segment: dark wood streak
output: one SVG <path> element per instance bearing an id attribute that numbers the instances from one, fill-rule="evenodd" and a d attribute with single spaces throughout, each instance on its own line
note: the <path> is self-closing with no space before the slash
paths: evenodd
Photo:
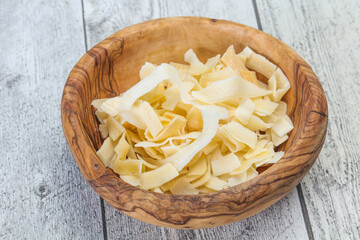
<path id="1" fill-rule="evenodd" d="M 328 115 L 322 112 L 318 112 L 318 111 L 313 110 L 310 112 L 316 113 L 324 117 L 328 117 Z"/>
<path id="2" fill-rule="evenodd" d="M 101 42 L 82 57 L 70 74 L 64 90 L 62 105 L 62 122 L 65 136 L 76 161 L 82 173 L 96 192 L 115 208 L 137 219 L 157 225 L 179 228 L 206 228 L 225 224 L 246 218 L 270 206 L 284 196 L 298 184 L 314 163 L 320 151 L 325 138 L 327 123 L 327 105 L 325 96 L 320 84 L 308 64 L 289 47 L 280 41 L 258 30 L 239 24 L 222 20 L 213 21 L 206 18 L 171 18 L 150 21 L 123 29 Z M 141 66 L 145 61 L 157 63 L 181 60 L 188 47 L 200 52 L 200 59 L 209 58 L 213 52 L 222 53 L 232 43 L 238 52 L 247 45 L 268 58 L 281 68 L 288 78 L 292 87 L 284 98 L 288 105 L 288 113 L 294 123 L 295 128 L 291 133 L 288 141 L 279 148 L 285 150 L 285 156 L 277 163 L 268 168 L 255 178 L 240 185 L 215 193 L 189 196 L 160 194 L 142 190 L 125 183 L 111 170 L 105 167 L 97 158 L 96 151 L 101 143 L 98 126 L 91 103 L 93 99 L 115 96 L 129 88 L 139 80 L 138 74 Z M 217 32 L 217 39 L 209 38 L 209 32 Z"/>

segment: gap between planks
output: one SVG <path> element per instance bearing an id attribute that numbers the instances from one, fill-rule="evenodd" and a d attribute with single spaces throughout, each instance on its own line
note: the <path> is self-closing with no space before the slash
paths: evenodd
<path id="1" fill-rule="evenodd" d="M 107 235 L 106 218 L 104 202 L 104 200 L 100 197 L 99 196 L 100 200 L 101 216 L 102 220 L 103 236 L 104 240 L 106 240 L 108 239 Z M 86 25 L 86 23 L 84 13 L 84 4 L 83 0 L 81 0 L 82 16 L 84 37 L 85 51 L 86 53 L 89 49 L 88 48 L 87 40 Z"/>
<path id="2" fill-rule="evenodd" d="M 309 216 L 306 205 L 305 200 L 302 189 L 301 184 L 298 184 L 296 188 L 297 188 L 299 200 L 301 205 L 301 208 L 303 216 L 304 221 L 306 228 L 307 233 L 310 240 L 314 240 L 314 236 Z"/>
<path id="3" fill-rule="evenodd" d="M 305 201 L 302 189 L 301 184 L 298 184 L 296 188 L 297 188 L 298 195 L 302 213 L 308 236 L 309 239 L 312 240 L 314 239 L 314 236 L 310 221 L 308 212 Z M 257 23 L 258 27 L 259 30 L 263 31 L 263 29 L 261 23 L 260 17 L 257 5 L 256 0 L 252 0 L 253 5 Z"/>

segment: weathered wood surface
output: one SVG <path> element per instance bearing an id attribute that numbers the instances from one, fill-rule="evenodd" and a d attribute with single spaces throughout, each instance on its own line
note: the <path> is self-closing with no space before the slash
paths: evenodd
<path id="1" fill-rule="evenodd" d="M 129 1 L 123 0 L 118 1 L 112 0 L 99 1 L 93 0 L 84 0 L 84 13 L 87 35 L 89 49 L 100 41 L 123 28 L 134 24 L 157 18 L 180 16 L 199 16 L 220 19 L 226 19 L 245 24 L 256 28 L 257 24 L 253 5 L 251 0 L 242 0 L 238 1 L 234 0 L 227 1 L 207 0 L 178 1 L 156 0 Z"/>
<path id="2" fill-rule="evenodd" d="M 89 186 L 81 174 L 68 148 L 62 132 L 60 117 L 60 105 L 62 90 L 70 70 L 85 51 L 82 21 L 81 1 L 8 1 L 0 2 L 0 103 L 0 156 L 0 239 L 101 239 L 103 235 L 99 197 Z"/>
<path id="3" fill-rule="evenodd" d="M 291 46 L 310 63 L 322 83 L 327 96 L 329 108 L 329 124 L 326 142 L 317 162 L 304 179 L 301 184 L 313 234 L 315 239 L 358 239 L 360 235 L 360 179 L 359 175 L 360 169 L 360 127 L 358 120 L 360 113 L 360 87 L 359 83 L 360 69 L 360 46 L 359 42 L 360 34 L 360 1 L 284 1 L 280 4 L 273 1 L 261 0 L 258 3 L 260 18 L 264 31 L 269 33 L 279 38 Z"/>
<path id="4" fill-rule="evenodd" d="M 136 239 L 147 238 L 153 238 L 159 236 L 177 239 L 206 238 L 210 239 L 227 238 L 235 238 L 241 236 L 245 238 L 269 239 L 275 237 L 280 239 L 307 238 L 307 235 L 299 201 L 297 191 L 293 191 L 291 194 L 267 210 L 244 221 L 218 228 L 203 230 L 186 231 L 162 228 L 149 225 L 130 218 L 123 214 L 116 211 L 112 207 L 105 203 L 106 223 L 107 232 L 109 239 L 120 238 Z M 204 1 L 180 2 L 180 6 L 172 7 L 168 6 L 166 1 L 142 1 L 142 4 L 128 4 L 124 1 L 108 1 L 100 3 L 93 1 L 84 1 L 84 11 L 87 34 L 88 46 L 92 46 L 109 35 L 127 26 L 154 18 L 171 16 L 192 15 L 207 16 L 217 18 L 227 19 L 251 25 L 256 27 L 256 20 L 253 6 L 251 1 L 227 1 L 218 8 L 210 6 L 217 6 L 217 1 L 210 1 L 209 8 Z M 196 12 L 192 9 L 200 9 Z"/>
<path id="5" fill-rule="evenodd" d="M 0 164 L 0 239 L 42 239 L 49 238 L 70 239 L 102 239 L 100 204 L 97 196 L 83 178 L 65 143 L 60 124 L 60 107 L 61 91 L 70 70 L 84 52 L 84 45 L 80 1 L 61 2 L 45 1 L 19 2 L 8 0 L 0 3 L 0 51 L 2 58 L 0 65 L 0 151 L 3 160 Z M 327 139 L 319 159 L 302 183 L 314 239 L 356 239 L 360 236 L 359 161 L 359 127 L 356 120 L 359 115 L 359 62 L 359 4 L 356 0 L 310 2 L 284 1 L 280 2 L 257 0 L 261 21 L 264 31 L 278 37 L 291 46 L 310 63 L 322 83 L 328 98 L 329 108 L 329 129 Z M 138 221 L 116 211 L 105 202 L 108 239 L 164 238 L 175 239 L 210 238 L 277 239 L 307 239 L 296 190 L 268 209 L 244 221 L 213 229 L 188 231 L 155 227 Z M 224 2 L 208 1 L 135 1 L 101 1 L 89 0 L 84 2 L 88 42 L 91 47 L 105 37 L 126 26 L 153 18 L 180 15 L 205 16 L 232 20 L 256 27 L 255 15 L 250 1 L 228 1 Z"/>

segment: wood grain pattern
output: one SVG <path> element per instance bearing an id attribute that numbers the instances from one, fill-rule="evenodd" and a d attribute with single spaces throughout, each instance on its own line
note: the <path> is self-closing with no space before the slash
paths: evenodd
<path id="1" fill-rule="evenodd" d="M 77 1 L 68 2 L 60 1 L 0 1 L 0 52 L 1 56 L 0 67 L 0 159 L 0 239 L 98 239 L 102 237 L 102 228 L 99 198 L 89 187 L 75 164 L 62 133 L 60 114 L 61 91 L 71 68 L 84 53 L 84 44 L 81 14 L 81 3 Z"/>
<path id="2" fill-rule="evenodd" d="M 146 239 L 172 239 L 176 240 L 193 239 L 267 239 L 308 239 L 307 233 L 304 224 L 301 209 L 292 206 L 297 206 L 299 202 L 296 189 L 269 208 L 242 221 L 222 226 L 212 228 L 188 230 L 176 229 L 154 226 L 134 219 L 116 210 L 108 204 L 106 210 L 108 235 L 108 239 L 127 239 L 131 240 Z"/>
<path id="3" fill-rule="evenodd" d="M 110 205 L 105 202 L 105 213 L 106 219 L 105 223 L 108 239 L 117 239 L 121 238 L 128 239 L 235 239 L 239 238 L 244 239 L 306 239 L 307 235 L 297 192 L 298 191 L 294 190 L 284 198 L 264 211 L 242 221 L 224 226 L 209 229 L 187 230 L 182 230 L 159 227 L 144 223 L 136 220 L 118 211 Z M 98 1 L 84 0 L 84 12 L 87 34 L 88 46 L 92 46 L 109 35 L 125 27 L 154 18 L 177 16 L 206 16 L 221 19 L 226 19 L 256 27 L 256 18 L 254 12 L 252 0 L 231 0 L 223 1 L 219 6 L 219 1 L 215 0 L 173 1 L 171 2 L 163 0 L 153 1 L 150 0 L 142 1 L 142 4 L 134 4 L 126 0 L 116 1 L 109 0 L 100 2 Z"/>
<path id="4" fill-rule="evenodd" d="M 316 160 L 325 138 L 327 122 L 327 108 L 325 96 L 321 86 L 308 64 L 290 48 L 278 40 L 255 29 L 239 24 L 222 20 L 202 18 L 170 18 L 151 21 L 126 28 L 116 33 L 97 45 L 81 58 L 70 74 L 64 90 L 62 105 L 62 118 L 64 133 L 73 154 L 84 176 L 97 193 L 110 204 L 128 215 L 146 222 L 158 225 L 177 228 L 202 228 L 222 225 L 246 218 L 272 205 L 295 187 Z M 191 47 L 199 54 L 199 58 L 203 60 L 222 52 L 232 43 L 238 52 L 247 45 L 272 61 L 281 68 L 288 77 L 292 87 L 285 97 L 288 107 L 288 114 L 292 119 L 295 127 L 284 147 L 285 155 L 280 161 L 255 178 L 240 185 L 225 190 L 210 194 L 183 196 L 159 194 L 142 190 L 125 183 L 97 159 L 95 152 L 100 143 L 94 112 L 90 104 L 93 99 L 117 95 L 129 88 L 139 80 L 138 73 L 145 60 L 156 64 L 169 61 L 182 62 L 184 52 Z M 219 38 L 212 38 L 214 31 Z"/>
<path id="5" fill-rule="evenodd" d="M 330 115 L 329 130 L 326 138 L 326 142 L 317 162 L 301 183 L 313 233 L 315 239 L 358 239 L 360 235 L 360 179 L 359 175 L 360 169 L 360 139 L 359 135 L 360 127 L 357 120 L 360 113 L 360 87 L 358 79 L 360 72 L 360 45 L 358 40 L 360 36 L 360 1 L 295 1 L 276 4 L 272 1 L 262 0 L 258 2 L 260 15 L 264 30 L 290 44 L 303 56 L 307 59 L 319 77 L 328 98 Z"/>
<path id="6" fill-rule="evenodd" d="M 101 220 L 98 197 L 89 188 L 78 170 L 62 136 L 58 113 L 60 93 L 69 71 L 76 61 L 83 53 L 81 4 L 78 0 L 55 3 L 44 1 L 25 2 L 2 0 L 0 6 L 0 51 L 2 58 L 0 62 L 0 98 L 2 105 L 0 109 L 0 152 L 3 157 L 0 163 L 0 180 L 3 184 L 0 188 L 0 238 L 8 239 L 43 238 L 74 238 L 101 239 Z M 302 182 L 303 189 L 315 239 L 355 239 L 360 235 L 359 166 L 359 149 L 360 139 L 356 133 L 360 130 L 356 120 L 359 115 L 359 87 L 357 79 L 359 72 L 359 3 L 354 0 L 338 1 L 275 2 L 257 0 L 261 19 L 264 30 L 281 39 L 292 47 L 310 63 L 323 85 L 329 101 L 330 115 L 329 128 L 325 144 L 314 166 Z M 108 239 L 305 239 L 297 192 L 293 191 L 284 198 L 266 210 L 240 222 L 220 227 L 202 230 L 180 230 L 158 227 L 143 223 L 114 210 L 109 204 L 105 204 Z M 200 0 L 184 1 L 145 0 L 138 4 L 128 1 L 106 1 L 84 0 L 86 24 L 89 46 L 95 45 L 100 40 L 126 26 L 152 18 L 181 15 L 198 15 L 233 20 L 255 27 L 255 22 L 248 6 L 250 1 L 234 0 L 219 2 L 215 0 L 205 1 Z"/>

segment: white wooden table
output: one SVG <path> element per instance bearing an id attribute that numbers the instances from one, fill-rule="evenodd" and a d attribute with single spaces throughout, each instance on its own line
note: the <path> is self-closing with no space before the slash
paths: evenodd
<path id="1" fill-rule="evenodd" d="M 164 0 L 122 1 L 111 0 L 103 1 L 90 0 L 40 1 L 1 0 L 0 5 L 0 225 L 0 239 L 360 239 L 360 233 L 360 91 L 360 0 L 330 1 L 210 0 L 168 1 Z M 280 39 L 292 47 L 307 60 L 321 81 L 327 96 L 329 107 L 329 126 L 325 145 L 316 163 L 298 187 L 272 207 L 243 221 L 220 227 L 203 230 L 177 230 L 158 227 L 143 223 L 116 211 L 95 193 L 82 176 L 69 150 L 62 132 L 60 117 L 60 104 L 63 86 L 72 67 L 84 53 L 102 39 L 124 27 L 150 19 L 171 16 L 203 16 L 240 22 L 260 29 Z"/>

